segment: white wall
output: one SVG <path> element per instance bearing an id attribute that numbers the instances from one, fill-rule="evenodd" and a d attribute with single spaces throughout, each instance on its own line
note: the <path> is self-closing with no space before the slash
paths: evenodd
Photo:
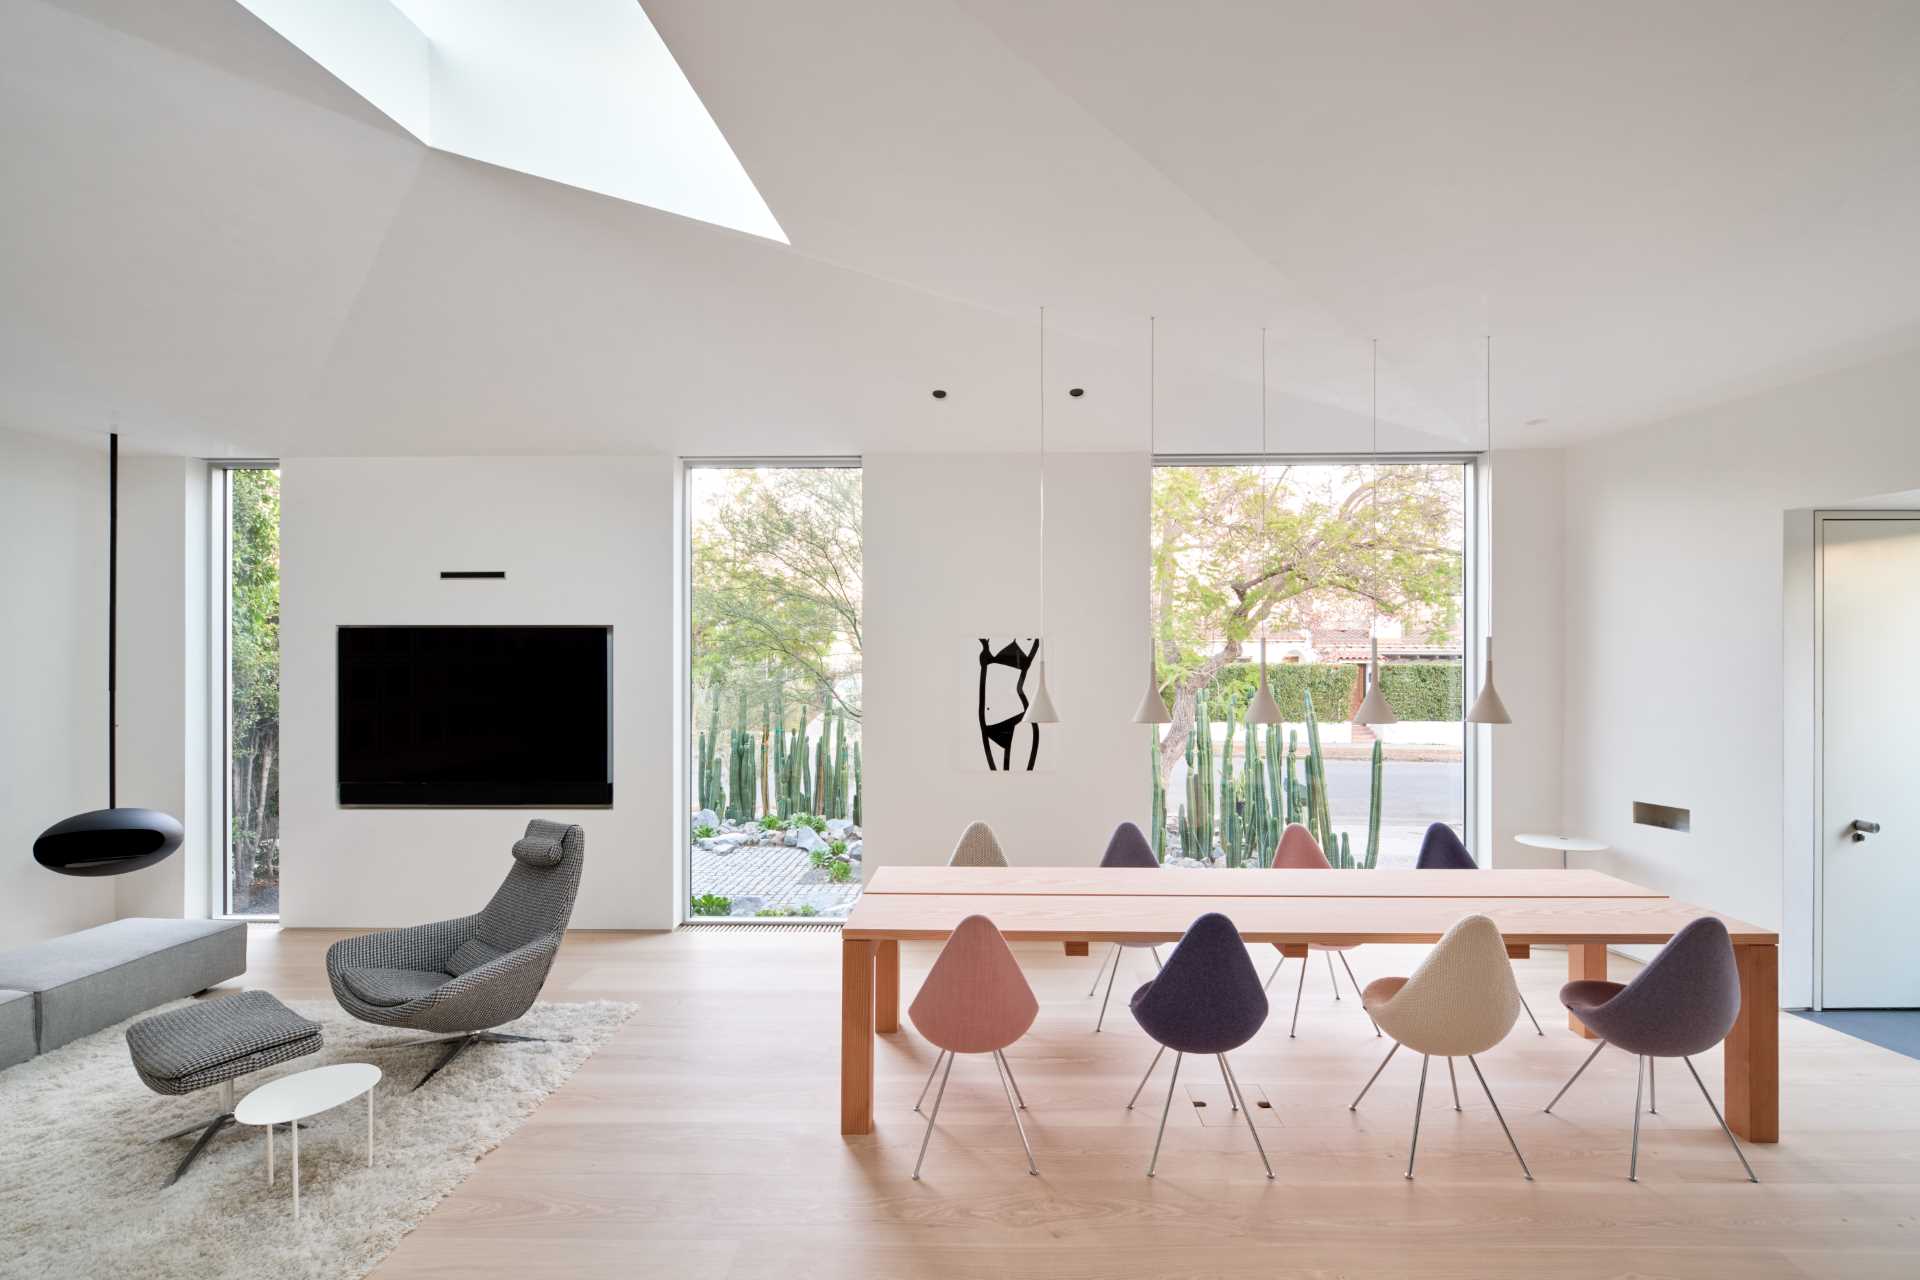
<path id="1" fill-rule="evenodd" d="M 1562 590 L 1564 463 L 1561 450 L 1512 450 L 1493 453 L 1486 495 L 1490 501 L 1491 583 L 1485 604 L 1495 642 L 1496 686 L 1515 721 L 1511 725 L 1477 728 L 1483 761 L 1488 765 L 1494 803 L 1482 806 L 1477 856 L 1483 865 L 1503 867 L 1560 867 L 1559 854 L 1515 845 L 1517 833 L 1559 831 L 1563 823 L 1562 780 L 1564 600 Z M 1468 686 L 1478 693 L 1478 672 Z"/>
<path id="2" fill-rule="evenodd" d="M 106 463 L 104 445 L 0 430 L 0 600 L 0 674 L 6 692 L 0 702 L 0 869 L 0 949 L 104 922 L 114 917 L 113 880 L 59 876 L 40 867 L 30 856 L 31 843 L 49 825 L 72 814 L 106 806 Z"/>
<path id="3" fill-rule="evenodd" d="M 187 836 L 180 851 L 155 866 L 113 878 L 116 916 L 202 917 L 208 915 L 213 865 L 223 833 L 210 800 L 211 778 L 208 564 L 210 476 L 205 462 L 180 456 L 130 455 L 123 440 L 120 481 L 119 667 L 118 688 L 120 804 L 165 810 L 181 820 Z"/>
<path id="4" fill-rule="evenodd" d="M 1049 455 L 1046 549 L 1048 683 L 1062 719 L 1042 741 L 1055 766 L 1047 773 L 986 773 L 958 767 L 950 744 L 975 718 L 971 702 L 955 702 L 937 664 L 944 661 L 965 672 L 981 635 L 1040 634 L 1037 455 L 867 455 L 864 465 L 864 649 L 866 866 L 944 864 L 967 821 L 991 822 L 1012 861 L 1023 864 L 1094 863 L 1118 821 L 1149 822 L 1149 728 L 1130 722 L 1146 681 L 1148 462 L 1143 453 Z"/>
<path id="5" fill-rule="evenodd" d="M 532 815 L 579 822 L 588 832 L 585 878 L 572 923 L 580 928 L 667 928 L 675 922 L 675 861 L 683 855 L 683 817 L 675 818 L 673 780 L 677 743 L 671 731 L 678 676 L 672 664 L 675 465 L 666 458 L 283 459 L 282 538 L 282 920 L 292 926 L 393 927 L 463 914 L 481 906 L 509 868 L 509 847 Z M 342 624 L 610 624 L 614 629 L 615 804 L 611 809 L 549 810 L 342 809 L 335 800 L 335 629 Z M 506 581 L 440 581 L 442 569 L 503 569 Z"/>
<path id="6" fill-rule="evenodd" d="M 1783 618 L 1810 619 L 1804 600 L 1806 556 L 1787 555 L 1806 516 L 1789 514 L 1920 484 L 1920 351 L 1910 352 L 1566 451 L 1566 697 L 1564 801 L 1568 823 L 1617 846 L 1602 868 L 1782 932 L 1782 1001 L 1790 1006 L 1810 1003 L 1812 849 L 1804 745 L 1812 724 L 1803 705 L 1810 646 L 1785 644 Z M 1693 828 L 1687 835 L 1631 824 L 1634 799 L 1690 807 Z"/>

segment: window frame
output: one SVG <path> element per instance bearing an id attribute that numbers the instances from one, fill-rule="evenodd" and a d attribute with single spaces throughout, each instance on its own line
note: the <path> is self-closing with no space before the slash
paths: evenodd
<path id="1" fill-rule="evenodd" d="M 231 658 L 232 592 L 232 472 L 247 470 L 281 470 L 282 464 L 278 458 L 226 458 L 209 460 L 209 637 L 210 688 L 215 702 L 210 718 L 210 807 L 217 817 L 215 836 L 208 860 L 211 880 L 208 902 L 210 918 L 255 923 L 279 923 L 280 913 L 235 913 L 231 899 L 232 812 L 232 673 Z"/>

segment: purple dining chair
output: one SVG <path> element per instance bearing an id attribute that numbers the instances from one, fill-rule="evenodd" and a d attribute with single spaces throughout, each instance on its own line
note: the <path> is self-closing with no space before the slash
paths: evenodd
<path id="1" fill-rule="evenodd" d="M 1103 868 L 1135 867 L 1158 868 L 1160 864 L 1147 838 L 1138 826 L 1131 822 L 1122 822 L 1114 830 L 1099 864 Z M 1158 948 L 1148 944 L 1133 943 L 1129 944 L 1113 943 L 1102 961 L 1088 992 L 1089 999 L 1099 985 L 1099 978 L 1105 973 L 1108 977 L 1107 989 L 1095 1030 L 1101 1032 L 1120 962 L 1122 946 L 1147 946 L 1159 966 Z"/>
<path id="2" fill-rule="evenodd" d="M 1153 1178 L 1182 1058 L 1188 1053 L 1212 1055 L 1217 1059 L 1233 1109 L 1243 1113 L 1270 1180 L 1275 1176 L 1226 1054 L 1250 1041 L 1264 1024 L 1270 1008 L 1263 987 L 1246 947 L 1232 922 L 1224 914 L 1206 913 L 1195 920 L 1175 946 L 1157 976 L 1134 992 L 1129 1008 L 1142 1029 L 1161 1046 L 1127 1107 L 1130 1111 L 1167 1047 L 1176 1052 L 1166 1101 L 1147 1175 Z"/>
<path id="3" fill-rule="evenodd" d="M 1416 861 L 1416 869 L 1461 870 L 1479 870 L 1478 865 L 1456 832 L 1445 822 L 1433 822 L 1426 830 Z M 1544 1031 L 1522 994 L 1521 1005 L 1540 1036 L 1544 1036 Z"/>
<path id="4" fill-rule="evenodd" d="M 1679 1057 L 1686 1064 L 1752 1183 L 1759 1181 L 1689 1058 L 1721 1042 L 1734 1027 L 1742 999 L 1736 958 L 1726 927 L 1718 918 L 1702 917 L 1684 926 L 1629 984 L 1587 980 L 1567 983 L 1560 992 L 1561 1003 L 1601 1040 L 1545 1109 L 1549 1113 L 1608 1043 L 1637 1055 L 1636 1094 L 1629 1181 L 1636 1181 L 1642 1090 L 1647 1089 L 1648 1110 L 1657 1114 L 1657 1095 L 1653 1093 L 1653 1063 L 1659 1057 Z"/>

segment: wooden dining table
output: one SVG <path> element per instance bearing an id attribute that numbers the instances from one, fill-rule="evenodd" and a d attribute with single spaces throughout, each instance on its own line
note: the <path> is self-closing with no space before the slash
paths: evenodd
<path id="1" fill-rule="evenodd" d="M 876 1035 L 899 1032 L 900 941 L 945 939 L 969 915 L 987 916 L 1010 941 L 1058 942 L 1075 955 L 1102 941 L 1147 944 L 1177 941 L 1196 917 L 1214 911 L 1231 919 L 1247 943 L 1275 943 L 1285 954 L 1305 956 L 1308 944 L 1433 943 L 1464 915 L 1481 913 L 1495 920 L 1512 956 L 1525 957 L 1534 945 L 1565 946 L 1569 980 L 1606 979 L 1608 946 L 1663 943 L 1696 917 L 1715 916 L 1726 924 L 1733 943 L 1742 987 L 1741 1012 L 1724 1045 L 1725 1117 L 1736 1134 L 1753 1142 L 1778 1142 L 1778 934 L 1591 870 L 1325 870 L 1051 867 L 888 867 L 879 869 L 845 922 L 842 935 L 841 1133 L 851 1135 L 872 1132 Z M 1593 1034 L 1569 1014 L 1569 1031 L 1589 1039 Z"/>

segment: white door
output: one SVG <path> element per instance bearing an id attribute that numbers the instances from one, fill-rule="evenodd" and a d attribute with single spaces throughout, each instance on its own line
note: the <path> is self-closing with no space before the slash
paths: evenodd
<path id="1" fill-rule="evenodd" d="M 1825 518 L 1822 522 L 1823 603 L 1821 633 L 1823 718 L 1822 759 L 1822 1008 L 1920 1008 L 1920 642 L 1920 512 L 1913 517 Z"/>

